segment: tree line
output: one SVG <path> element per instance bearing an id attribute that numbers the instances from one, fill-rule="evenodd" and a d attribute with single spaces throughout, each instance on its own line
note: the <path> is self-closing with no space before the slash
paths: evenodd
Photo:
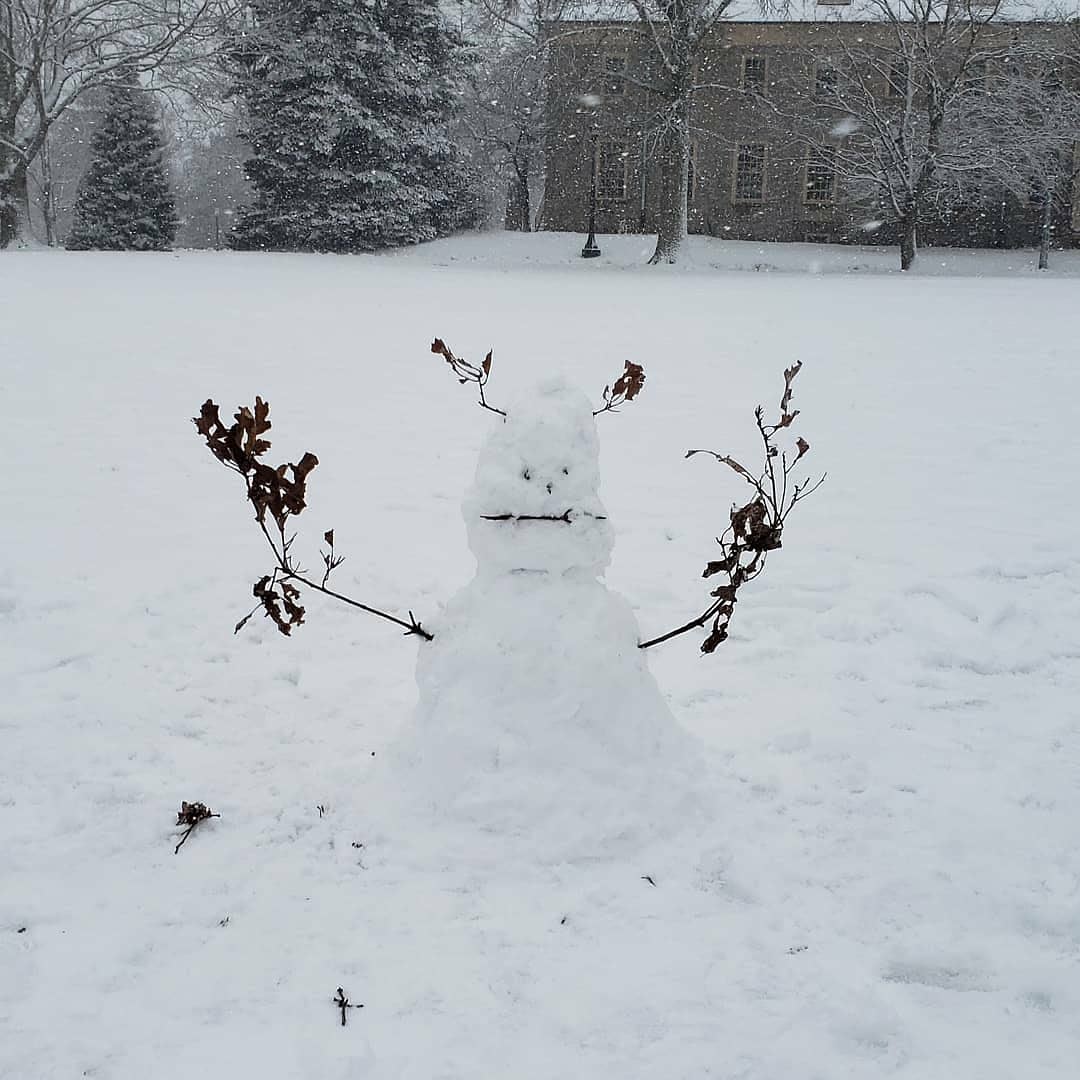
<path id="1" fill-rule="evenodd" d="M 549 55 L 575 35 L 583 7 L 568 0 L 462 0 L 453 18 L 437 0 L 0 0 L 0 248 L 28 237 L 32 201 L 40 208 L 47 242 L 58 242 L 56 160 L 68 155 L 82 174 L 66 239 L 70 246 L 170 246 L 178 221 L 170 183 L 196 211 L 214 217 L 214 241 L 248 249 L 363 251 L 426 240 L 480 223 L 501 203 L 507 228 L 529 230 L 542 214 L 543 147 L 567 135 L 550 127 L 547 99 L 554 91 Z M 845 199 L 869 207 L 898 228 L 903 269 L 915 263 L 920 222 L 930 209 L 1004 190 L 1040 208 L 1040 264 L 1046 265 L 1054 220 L 1075 191 L 1080 120 L 1080 33 L 1076 19 L 1052 14 L 1014 34 L 999 0 L 854 0 L 860 13 L 886 30 L 861 42 L 818 35 L 833 73 L 812 125 L 803 114 L 776 117 L 836 172 Z M 656 173 L 654 262 L 677 262 L 687 230 L 687 184 L 697 96 L 715 88 L 702 61 L 724 22 L 735 14 L 734 0 L 625 0 L 618 25 L 643 61 L 620 75 L 647 88 L 650 109 L 640 118 Z M 160 115 L 166 103 L 175 154 L 167 172 Z M 126 214 L 137 210 L 144 225 L 136 244 Z M 783 16 L 780 0 L 760 0 L 762 13 Z M 219 204 L 225 195 L 238 207 L 222 222 Z M 742 85 L 725 88 L 734 94 L 756 93 Z M 881 101 L 882 78 L 895 90 Z"/>

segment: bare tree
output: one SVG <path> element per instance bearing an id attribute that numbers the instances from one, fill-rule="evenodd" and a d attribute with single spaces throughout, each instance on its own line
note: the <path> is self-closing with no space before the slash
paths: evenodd
<path id="1" fill-rule="evenodd" d="M 709 36 L 726 15 L 733 0 L 628 0 L 637 17 L 638 33 L 647 43 L 646 53 L 652 62 L 647 66 L 652 73 L 645 87 L 659 104 L 651 119 L 659 171 L 659 186 L 656 207 L 657 243 L 649 263 L 677 263 L 687 232 L 687 200 L 691 137 L 691 105 L 697 85 L 696 74 L 698 59 Z"/>
<path id="2" fill-rule="evenodd" d="M 45 241 L 48 246 L 56 246 L 58 242 L 57 223 L 57 204 L 54 165 L 51 137 L 46 136 L 37 160 L 37 172 L 32 176 L 37 188 L 36 202 L 41 212 L 45 235 Z"/>
<path id="3" fill-rule="evenodd" d="M 1001 0 L 861 0 L 863 13 L 875 23 L 856 38 L 838 30 L 817 53 L 815 99 L 827 122 L 808 130 L 808 141 L 826 166 L 832 168 L 851 199 L 872 205 L 899 229 L 901 269 L 909 270 L 916 261 L 919 226 L 931 201 L 943 201 L 962 191 L 964 176 L 980 171 L 983 163 L 971 140 L 959 136 L 956 121 L 962 99 L 979 93 L 988 71 L 1008 53 L 1008 35 L 999 31 Z"/>
<path id="4" fill-rule="evenodd" d="M 181 134 L 174 134 L 173 170 L 174 186 L 181 223 L 178 239 L 179 246 L 198 248 L 221 248 L 227 246 L 238 209 L 251 199 L 250 187 L 243 172 L 243 162 L 250 151 L 236 132 L 236 121 L 225 118 L 211 130 L 180 128 Z"/>
<path id="5" fill-rule="evenodd" d="M 1075 148 L 1080 139 L 1080 93 L 1075 66 L 1061 48 L 1061 39 L 1051 33 L 1045 40 L 1029 40 L 990 76 L 982 93 L 968 96 L 960 105 L 960 125 L 964 138 L 973 144 L 971 152 L 983 165 L 970 184 L 977 192 L 986 187 L 1003 189 L 1035 209 L 1039 269 L 1047 269 L 1055 219 L 1071 214 L 1074 186 L 1080 174 Z"/>
<path id="6" fill-rule="evenodd" d="M 658 239 L 649 263 L 677 263 L 687 234 L 689 169 L 693 125 L 704 117 L 695 114 L 695 97 L 704 91 L 720 91 L 750 97 L 742 86 L 718 84 L 713 77 L 701 78 L 709 70 L 708 54 L 723 46 L 719 29 L 731 13 L 733 0 L 613 0 L 613 4 L 592 5 L 586 1 L 559 30 L 571 34 L 572 19 L 580 19 L 585 45 L 576 61 L 588 56 L 596 66 L 594 70 L 577 72 L 602 91 L 581 99 L 590 108 L 603 105 L 607 87 L 616 84 L 635 91 L 634 100 L 619 98 L 620 120 L 633 123 L 642 139 L 643 165 L 648 161 L 655 169 L 658 179 L 652 205 Z M 783 13 L 787 0 L 755 0 L 759 13 Z M 628 40 L 631 62 L 618 63 L 619 55 L 626 57 Z M 618 62 L 614 71 L 605 66 L 610 59 Z M 705 121 L 709 138 L 716 135 Z"/>
<path id="7" fill-rule="evenodd" d="M 241 6 L 231 0 L 0 0 L 0 249 L 29 235 L 29 169 L 41 154 L 53 124 L 84 95 L 106 83 L 121 67 L 133 65 L 142 72 L 160 70 L 184 48 L 188 62 L 201 44 L 214 49 L 220 41 L 219 23 Z"/>
<path id="8" fill-rule="evenodd" d="M 543 98 L 545 75 L 542 42 L 531 34 L 520 33 L 492 23 L 489 17 L 484 35 L 478 43 L 478 61 L 469 81 L 470 98 L 465 113 L 466 129 L 498 179 L 506 182 L 505 229 L 531 232 L 533 218 L 532 187 L 539 172 L 540 154 L 543 143 Z"/>
<path id="9" fill-rule="evenodd" d="M 548 60 L 553 39 L 549 27 L 564 17 L 573 0 L 461 0 L 461 35 L 475 47 L 477 60 L 469 82 L 470 99 L 465 110 L 465 129 L 497 182 L 506 186 L 505 228 L 516 231 L 531 231 L 537 214 L 534 193 L 543 174 L 542 152 L 547 141 L 555 135 L 547 123 L 547 98 L 550 75 Z"/>

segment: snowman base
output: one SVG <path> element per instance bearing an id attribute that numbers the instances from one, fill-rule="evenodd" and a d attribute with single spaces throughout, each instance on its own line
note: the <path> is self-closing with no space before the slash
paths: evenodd
<path id="1" fill-rule="evenodd" d="M 446 607 L 434 642 L 422 648 L 416 672 L 421 696 L 414 718 L 391 751 L 389 763 L 402 811 L 426 833 L 441 832 L 445 846 L 489 847 L 496 859 L 515 853 L 539 862 L 621 858 L 703 817 L 702 770 L 698 743 L 679 728 L 637 648 L 637 623 L 627 603 L 589 575 L 519 572 L 475 579 Z"/>

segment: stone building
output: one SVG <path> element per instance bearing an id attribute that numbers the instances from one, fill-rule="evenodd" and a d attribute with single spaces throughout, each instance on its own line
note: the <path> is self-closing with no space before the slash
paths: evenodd
<path id="1" fill-rule="evenodd" d="M 695 61 L 688 196 L 688 231 L 736 239 L 771 241 L 895 243 L 895 230 L 870 205 L 854 203 L 804 133 L 837 122 L 836 113 L 821 105 L 836 81 L 846 51 L 869 42 L 886 42 L 890 26 L 863 18 L 843 0 L 802 0 L 805 6 L 790 9 L 784 19 L 733 16 L 717 23 Z M 655 54 L 640 22 L 630 19 L 569 19 L 548 24 L 549 97 L 542 228 L 582 232 L 586 227 L 592 171 L 597 179 L 597 231 L 652 233 L 658 183 L 654 123 L 660 102 L 647 87 L 656 81 Z M 919 231 L 922 243 L 997 247 L 1030 245 L 1037 230 L 1038 206 L 1001 190 L 957 201 L 924 222 Z M 1074 183 L 1072 211 L 1057 211 L 1054 222 L 1057 244 L 1080 243 L 1080 184 Z M 1005 21 L 990 28 L 1003 48 L 1018 35 L 1061 33 L 1044 23 Z M 882 70 L 880 92 L 884 106 L 898 93 L 899 80 Z"/>

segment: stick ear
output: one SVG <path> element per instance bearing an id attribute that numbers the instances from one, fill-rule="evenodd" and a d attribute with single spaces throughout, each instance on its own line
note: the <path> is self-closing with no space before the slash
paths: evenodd
<path id="1" fill-rule="evenodd" d="M 625 403 L 633 400 L 642 390 L 645 380 L 645 374 L 642 366 L 627 360 L 624 367 L 624 371 L 612 385 L 604 387 L 603 395 L 604 405 L 592 413 L 594 417 L 606 412 L 617 411 L 618 407 Z"/>
<path id="2" fill-rule="evenodd" d="M 444 358 L 462 385 L 471 382 L 477 385 L 479 393 L 479 405 L 506 418 L 506 412 L 489 404 L 486 400 L 484 389 L 490 375 L 492 365 L 493 353 L 489 351 L 479 367 L 455 355 L 442 339 L 436 337 L 431 346 L 431 352 Z"/>

